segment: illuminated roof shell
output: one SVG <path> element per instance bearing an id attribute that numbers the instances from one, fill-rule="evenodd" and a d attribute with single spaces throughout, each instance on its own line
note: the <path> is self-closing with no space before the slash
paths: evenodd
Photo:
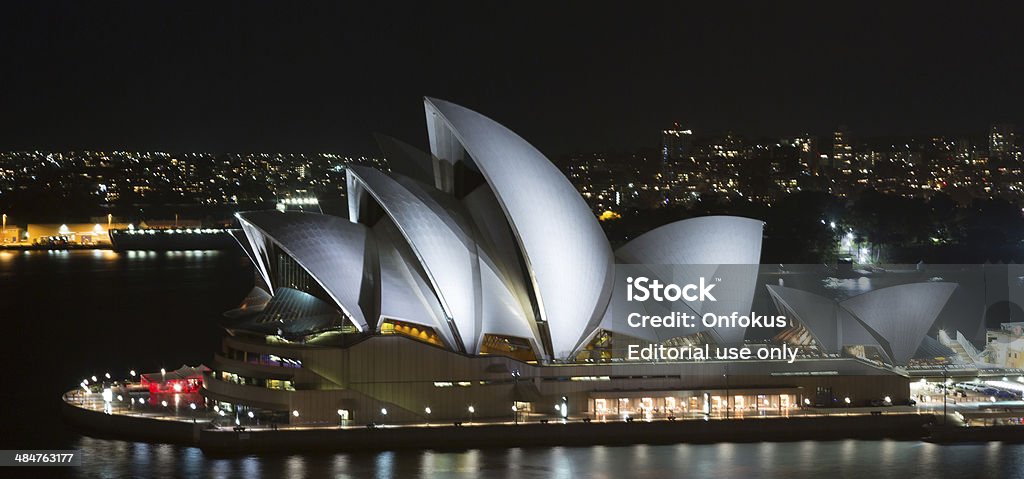
<path id="1" fill-rule="evenodd" d="M 680 284 L 698 281 L 701 277 L 709 281 L 720 280 L 715 286 L 717 301 L 685 301 L 698 317 L 706 314 L 729 315 L 734 312 L 749 313 L 757 285 L 757 277 L 763 234 L 763 221 L 733 216 L 705 216 L 678 221 L 661 226 L 638 237 L 616 250 L 615 255 L 618 263 L 641 265 L 672 265 L 673 280 Z M 736 345 L 743 343 L 745 328 L 710 328 L 719 344 Z M 702 331 L 702 327 L 685 332 L 690 334 Z"/>
<path id="2" fill-rule="evenodd" d="M 874 290 L 839 302 L 809 292 L 773 285 L 766 286 L 775 301 L 795 315 L 795 319 L 807 328 L 824 351 L 836 354 L 842 347 L 854 345 L 865 345 L 877 347 L 896 364 L 906 364 L 914 355 L 955 289 L 956 283 L 936 282 L 903 284 Z"/>
<path id="3" fill-rule="evenodd" d="M 607 239 L 589 208 L 563 174 L 539 151 L 512 131 L 485 116 L 460 106 L 426 97 L 425 108 L 432 153 L 435 157 L 453 164 L 459 161 L 467 161 L 481 173 L 493 191 L 518 244 L 535 294 L 541 319 L 549 329 L 554 357 L 561 359 L 571 356 L 592 329 L 599 325 L 611 293 L 613 258 Z"/>
<path id="4" fill-rule="evenodd" d="M 236 214 L 251 244 L 259 245 L 268 240 L 276 244 L 310 274 L 361 332 L 368 329 L 367 316 L 360 305 L 360 296 L 364 283 L 364 272 L 370 261 L 376 261 L 374 245 L 366 227 L 334 216 L 303 212 L 257 211 Z"/>

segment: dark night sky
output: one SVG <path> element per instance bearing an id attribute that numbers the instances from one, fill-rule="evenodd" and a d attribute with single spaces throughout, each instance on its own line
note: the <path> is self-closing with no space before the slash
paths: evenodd
<path id="1" fill-rule="evenodd" d="M 884 4 L 851 3 L 840 8 L 785 2 L 785 7 L 751 4 L 622 2 L 607 4 L 588 2 L 499 2 L 406 6 L 355 7 L 342 0 L 309 6 L 301 2 L 242 2 L 234 6 L 212 2 L 130 2 L 120 5 L 81 0 L 65 2 L 30 1 L 5 3 L 0 10 L 0 149 L 163 149 L 173 151 L 256 151 L 374 153 L 371 132 L 379 131 L 425 145 L 421 96 L 431 95 L 465 105 L 503 122 L 552 156 L 568 151 L 657 146 L 659 130 L 677 119 L 701 132 L 731 130 L 753 135 L 825 133 L 842 123 L 862 135 L 951 133 L 981 135 L 993 121 L 1021 122 L 1024 110 L 1021 12 L 1002 7 L 968 9 L 969 3 L 921 2 L 895 9 Z"/>

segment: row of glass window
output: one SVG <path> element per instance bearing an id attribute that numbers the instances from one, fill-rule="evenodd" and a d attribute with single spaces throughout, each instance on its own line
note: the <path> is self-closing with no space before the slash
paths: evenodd
<path id="1" fill-rule="evenodd" d="M 297 359 L 283 357 L 272 354 L 251 352 L 227 348 L 227 358 L 254 364 L 291 368 L 302 368 L 302 361 Z"/>
<path id="2" fill-rule="evenodd" d="M 295 389 L 292 381 L 288 380 L 270 379 L 255 378 L 242 376 L 238 374 L 225 371 L 214 372 L 216 377 L 220 378 L 223 381 L 241 385 L 263 387 L 270 389 L 281 390 L 294 391 Z"/>

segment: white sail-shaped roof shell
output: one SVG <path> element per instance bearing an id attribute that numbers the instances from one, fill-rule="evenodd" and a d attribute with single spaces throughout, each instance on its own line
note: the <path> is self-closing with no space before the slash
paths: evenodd
<path id="1" fill-rule="evenodd" d="M 821 350 L 830 353 L 836 353 L 841 349 L 840 338 L 841 334 L 836 302 L 831 299 L 812 293 L 798 289 L 775 285 L 767 285 L 767 289 L 777 305 L 789 311 L 785 313 L 794 315 L 794 319 L 804 326 L 814 338 Z"/>
<path id="2" fill-rule="evenodd" d="M 479 275 L 474 277 L 478 282 L 474 295 L 481 318 L 477 332 L 477 340 L 471 353 L 479 353 L 485 334 L 517 337 L 529 341 L 538 357 L 545 357 L 534 323 L 514 291 L 514 279 L 510 276 L 500 255 L 482 232 L 468 206 L 470 202 L 460 202 L 453 197 L 431 186 L 402 175 L 393 175 L 393 179 L 440 215 L 446 217 L 446 223 L 460 232 L 461 236 L 472 239 L 478 264 L 477 269 Z M 470 195 L 463 199 L 470 200 L 474 195 Z"/>
<path id="3" fill-rule="evenodd" d="M 763 229 L 763 224 L 761 220 L 732 216 L 705 216 L 678 221 L 664 225 L 641 235 L 616 250 L 615 255 L 623 263 L 640 264 L 713 265 L 728 264 L 755 265 L 760 263 L 760 257 Z"/>
<path id="4" fill-rule="evenodd" d="M 467 218 L 468 214 L 460 202 L 432 187 L 402 176 L 390 177 L 376 170 L 363 167 L 351 167 L 349 172 L 356 184 L 364 188 L 382 207 L 421 264 L 443 310 L 447 311 L 465 351 L 474 354 L 479 352 L 485 334 L 520 337 L 530 341 L 538 353 L 543 356 L 543 350 L 518 298 L 510 289 L 502 267 L 478 243 L 476 230 Z M 360 195 L 352 195 L 353 201 L 360 201 Z"/>
<path id="5" fill-rule="evenodd" d="M 390 319 L 417 324 L 433 328 L 448 348 L 458 351 L 461 347 L 455 339 L 452 326 L 446 317 L 422 267 L 391 220 L 385 219 L 376 224 L 373 229 L 377 245 L 380 269 L 380 320 L 377 327 L 378 332 L 385 319 Z"/>
<path id="6" fill-rule="evenodd" d="M 518 243 L 535 295 L 540 317 L 549 330 L 554 358 L 569 358 L 578 348 L 590 329 L 598 325 L 603 315 L 611 292 L 613 259 L 607 239 L 587 205 L 560 171 L 539 151 L 512 131 L 479 113 L 444 101 L 427 98 L 425 104 L 432 155 L 451 164 L 468 159 L 483 176 L 495 195 Z"/>
<path id="7" fill-rule="evenodd" d="M 541 342 L 531 298 L 519 263 L 517 246 L 504 216 L 489 187 L 482 185 L 462 199 L 466 215 L 471 219 L 475 226 L 484 302 L 484 334 L 504 335 L 525 338 L 530 341 L 538 358 L 547 358 L 547 354 Z"/>
<path id="8" fill-rule="evenodd" d="M 906 364 L 913 356 L 956 287 L 955 283 L 935 282 L 897 285 L 867 292 L 839 302 L 810 292 L 779 286 L 767 285 L 769 292 L 777 302 L 796 315 L 796 319 L 809 330 L 823 350 L 834 353 L 844 346 L 861 345 L 878 347 L 895 364 Z"/>
<path id="9" fill-rule="evenodd" d="M 349 222 L 341 218 L 320 214 L 300 212 L 259 211 L 255 212 L 239 213 L 237 216 L 254 249 L 260 249 L 266 240 L 272 241 L 308 272 L 351 320 L 360 331 L 365 331 L 368 327 L 366 316 L 360 305 L 360 298 L 368 256 L 372 257 L 374 246 L 365 226 Z M 267 270 L 269 265 L 259 266 Z M 263 253 L 256 256 L 267 256 Z"/>
<path id="10" fill-rule="evenodd" d="M 709 282 L 719 280 L 715 285 L 716 301 L 686 301 L 687 305 L 699 316 L 706 314 L 729 315 L 735 312 L 749 314 L 756 287 L 762 240 L 763 221 L 731 216 L 707 216 L 673 222 L 645 233 L 616 250 L 615 256 L 620 263 L 642 265 L 678 265 L 672 270 L 674 277 L 660 279 L 681 284 L 696 282 L 702 277 Z M 743 343 L 744 328 L 711 328 L 718 342 L 730 345 Z"/>
<path id="11" fill-rule="evenodd" d="M 261 287 L 266 291 L 272 290 L 272 287 L 267 269 L 264 261 L 255 250 L 251 242 L 250 237 L 253 233 L 246 233 L 243 226 L 243 230 L 229 230 L 229 234 L 233 237 L 256 268 L 257 273 L 260 283 L 257 287 Z"/>
<path id="12" fill-rule="evenodd" d="M 866 325 L 847 310 L 836 305 L 836 315 L 839 327 L 839 335 L 837 341 L 841 347 L 859 345 L 876 347 L 891 360 L 890 348 L 886 339 L 878 333 Z"/>
<path id="13" fill-rule="evenodd" d="M 828 353 L 839 353 L 844 347 L 856 345 L 876 347 L 891 358 L 889 343 L 886 339 L 859 320 L 847 310 L 841 307 L 836 300 L 806 291 L 777 285 L 766 285 L 769 293 L 782 313 L 803 325 L 813 337 L 820 349 Z"/>
<path id="14" fill-rule="evenodd" d="M 868 327 L 879 334 L 888 344 L 887 352 L 893 361 L 904 364 L 914 355 L 926 334 L 933 324 L 956 287 L 956 283 L 936 282 L 905 284 L 879 289 L 842 301 L 840 305 Z"/>
<path id="15" fill-rule="evenodd" d="M 479 279 L 479 269 L 476 256 L 476 246 L 472 237 L 455 218 L 437 203 L 422 195 L 418 195 L 398 182 L 377 170 L 368 167 L 350 166 L 347 173 L 372 196 L 393 222 L 423 267 L 447 317 L 454 322 L 464 350 L 471 353 L 478 350 L 477 337 L 481 329 L 482 315 L 477 299 Z"/>

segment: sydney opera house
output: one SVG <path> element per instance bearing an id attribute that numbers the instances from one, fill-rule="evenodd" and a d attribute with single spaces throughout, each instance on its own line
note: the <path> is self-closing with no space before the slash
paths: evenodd
<path id="1" fill-rule="evenodd" d="M 794 408 L 851 398 L 860 403 L 888 396 L 894 402 L 908 399 L 908 378 L 900 370 L 920 346 L 955 285 L 948 283 L 917 283 L 876 291 L 839 302 L 783 286 L 758 285 L 757 268 L 733 271 L 727 266 L 759 264 L 763 223 L 739 217 L 701 217 L 668 224 L 640 236 L 614 250 L 592 212 L 560 171 L 540 152 L 509 129 L 474 111 L 429 97 L 424 101 L 430 153 L 422 152 L 396 140 L 381 139 L 391 171 L 355 166 L 348 168 L 348 218 L 298 211 L 256 211 L 237 215 L 242 228 L 236 239 L 255 266 L 255 287 L 238 308 L 225 313 L 224 326 L 228 333 L 206 376 L 203 393 L 222 410 L 256 421 L 357 424 L 601 416 L 783 413 Z M 779 311 L 794 319 L 794 326 L 770 339 L 751 340 L 742 328 L 697 327 L 667 332 L 630 331 L 617 318 L 621 276 L 637 265 L 675 265 L 702 277 L 725 277 L 718 302 L 686 304 L 695 313 L 749 311 L 755 291 L 767 288 Z M 802 348 L 796 361 L 641 362 L 623 359 L 620 346 L 626 340 L 645 343 L 751 345 L 787 341 Z M 850 351 L 874 351 L 879 361 Z"/>

